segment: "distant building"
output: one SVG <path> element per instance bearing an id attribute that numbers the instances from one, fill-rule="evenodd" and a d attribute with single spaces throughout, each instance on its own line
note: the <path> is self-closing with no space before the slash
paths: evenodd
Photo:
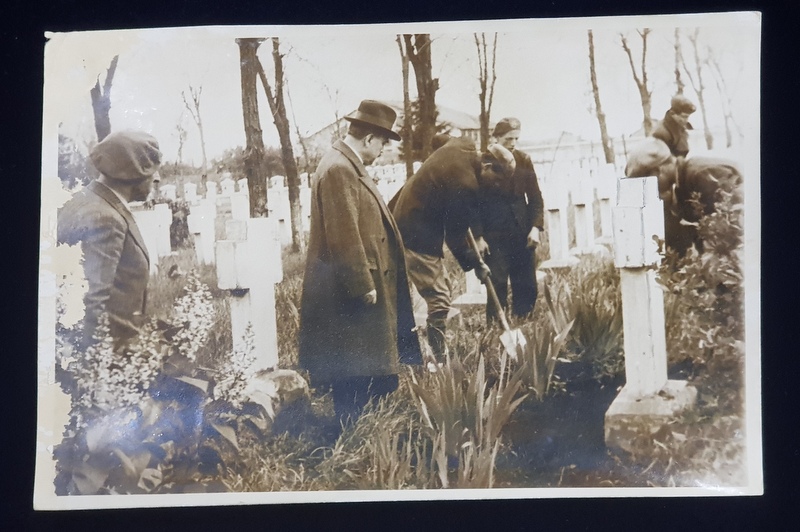
<path id="1" fill-rule="evenodd" d="M 437 109 L 437 125 L 441 131 L 446 132 L 451 135 L 472 139 L 478 146 L 480 139 L 480 126 L 478 117 L 473 115 L 439 105 Z M 343 117 L 305 138 L 304 141 L 310 154 L 315 154 L 318 159 L 336 140 L 344 138 L 348 123 Z M 400 163 L 399 143 L 393 143 L 384 150 L 382 157 L 373 164 L 379 165 Z M 397 112 L 398 117 L 395 124 L 395 130 L 399 131 L 403 125 L 404 115 L 402 102 L 383 101 Z M 348 114 L 348 116 L 354 114 L 355 110 Z"/>

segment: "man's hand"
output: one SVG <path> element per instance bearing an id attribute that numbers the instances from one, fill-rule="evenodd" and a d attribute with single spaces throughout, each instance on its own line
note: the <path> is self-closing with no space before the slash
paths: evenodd
<path id="1" fill-rule="evenodd" d="M 362 296 L 361 295 L 361 300 L 364 304 L 368 305 L 372 305 L 376 304 L 377 300 L 377 292 L 375 288 L 369 292 Z"/>
<path id="2" fill-rule="evenodd" d="M 540 232 L 537 227 L 533 227 L 527 237 L 527 246 L 529 249 L 535 247 L 540 244 Z"/>
<path id="3" fill-rule="evenodd" d="M 490 254 L 490 250 L 488 244 L 483 237 L 478 237 L 475 241 L 476 246 L 480 259 Z"/>
<path id="4" fill-rule="evenodd" d="M 484 284 L 489 276 L 490 276 L 491 272 L 488 266 L 482 261 L 474 268 L 474 270 L 476 275 L 479 280 Z"/>

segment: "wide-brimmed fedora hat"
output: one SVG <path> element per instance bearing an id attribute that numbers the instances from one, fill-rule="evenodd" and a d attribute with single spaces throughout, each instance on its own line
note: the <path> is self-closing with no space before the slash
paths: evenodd
<path id="1" fill-rule="evenodd" d="M 396 117 L 396 113 L 393 108 L 383 103 L 373 100 L 363 100 L 360 104 L 356 112 L 351 116 L 346 116 L 345 119 L 349 121 L 364 124 L 381 132 L 391 139 L 397 141 L 401 139 L 400 135 L 392 130 Z"/>

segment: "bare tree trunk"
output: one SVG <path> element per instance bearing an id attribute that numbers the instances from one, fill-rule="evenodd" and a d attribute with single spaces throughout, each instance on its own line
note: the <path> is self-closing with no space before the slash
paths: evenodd
<path id="1" fill-rule="evenodd" d="M 396 41 L 400 52 L 403 84 L 403 124 L 401 132 L 403 151 L 403 157 L 405 165 L 407 178 L 411 177 L 414 173 L 413 162 L 412 107 L 409 92 L 409 57 L 403 45 L 403 41 L 399 35 L 396 35 Z"/>
<path id="2" fill-rule="evenodd" d="M 486 41 L 486 35 L 483 33 L 479 35 L 474 33 L 474 37 L 478 55 L 479 75 L 480 91 L 479 96 L 481 109 L 479 117 L 480 127 L 480 147 L 481 151 L 485 151 L 488 145 L 488 141 L 490 136 L 489 129 L 491 109 L 493 101 L 493 96 L 496 77 L 496 56 L 497 34 L 495 32 L 492 44 L 491 61 L 491 67 L 489 63 L 488 52 L 488 45 Z"/>
<path id="3" fill-rule="evenodd" d="M 675 59 L 674 72 L 676 80 L 676 94 L 683 94 L 685 85 L 682 79 L 680 65 L 682 56 L 682 52 L 680 40 L 680 33 L 679 28 L 675 28 L 674 33 L 674 45 Z"/>
<path id="4" fill-rule="evenodd" d="M 111 127 L 109 113 L 111 106 L 111 102 L 110 98 L 113 79 L 118 62 L 119 55 L 115 55 L 111 62 L 107 71 L 105 80 L 102 89 L 101 88 L 98 76 L 95 86 L 90 91 L 96 132 L 98 137 L 98 143 L 111 133 Z"/>
<path id="5" fill-rule="evenodd" d="M 588 39 L 590 66 L 590 75 L 595 104 L 595 111 L 599 124 L 603 149 L 606 163 L 615 163 L 615 156 L 611 140 L 608 134 L 605 114 L 603 113 L 601 103 L 599 92 L 599 88 L 597 80 L 593 36 L 592 30 L 588 30 Z"/>
<path id="6" fill-rule="evenodd" d="M 733 143 L 733 130 L 732 126 L 737 126 L 733 117 L 731 109 L 731 102 L 723 74 L 719 65 L 711 50 L 709 48 L 707 61 L 709 66 L 717 88 L 720 95 L 720 100 L 723 112 L 726 138 L 726 147 L 730 148 Z"/>
<path id="7" fill-rule="evenodd" d="M 295 133 L 300 144 L 303 155 L 304 162 L 303 169 L 309 177 L 309 181 L 304 185 L 310 186 L 310 176 L 316 164 L 311 162 L 311 155 L 308 149 L 307 143 L 300 131 L 294 112 L 294 108 L 291 96 L 291 92 L 288 86 L 288 80 L 285 80 L 285 84 L 287 97 L 292 114 L 292 121 L 295 126 Z"/>
<path id="8" fill-rule="evenodd" d="M 628 45 L 626 37 L 620 33 L 621 45 L 628 58 L 633 77 L 639 91 L 643 112 L 643 125 L 645 136 L 649 136 L 652 132 L 653 126 L 651 110 L 651 99 L 652 93 L 648 88 L 647 72 L 646 67 L 647 45 L 647 39 L 651 30 L 648 28 L 637 30 L 642 42 L 641 75 L 637 72 L 631 50 Z"/>
<path id="9" fill-rule="evenodd" d="M 697 96 L 703 122 L 704 134 L 706 145 L 709 150 L 713 149 L 713 136 L 708 125 L 707 114 L 704 99 L 704 92 L 705 88 L 703 83 L 702 72 L 702 64 L 699 57 L 699 53 L 697 41 L 699 32 L 699 29 L 695 29 L 693 33 L 688 36 L 693 48 L 695 65 L 695 70 L 696 78 L 691 74 L 684 59 L 683 67 Z"/>
<path id="10" fill-rule="evenodd" d="M 240 52 L 242 99 L 242 104 L 246 142 L 244 154 L 245 175 L 248 180 L 248 186 L 250 205 L 250 215 L 254 218 L 268 217 L 267 177 L 264 172 L 264 145 L 258 110 L 257 91 L 258 61 L 257 50 L 263 39 L 251 38 L 236 39 Z"/>
<path id="11" fill-rule="evenodd" d="M 281 145 L 281 155 L 286 175 L 289 195 L 292 236 L 292 250 L 298 252 L 302 250 L 304 245 L 300 196 L 300 179 L 290 137 L 290 126 L 287 118 L 284 97 L 284 76 L 279 37 L 272 37 L 272 55 L 275 68 L 275 89 L 274 94 L 260 61 L 256 57 L 258 73 L 268 100 Z"/>
<path id="12" fill-rule="evenodd" d="M 178 137 L 178 143 L 177 160 L 175 164 L 176 170 L 176 180 L 178 183 L 178 193 L 182 198 L 184 193 L 183 188 L 183 170 L 182 166 L 184 145 L 187 138 L 187 132 L 183 125 L 182 121 L 183 115 L 181 115 L 176 126 Z"/>
<path id="13" fill-rule="evenodd" d="M 436 131 L 436 112 L 435 94 L 438 89 L 438 79 L 432 77 L 432 64 L 431 43 L 430 34 L 403 34 L 409 59 L 414 69 L 418 98 L 419 121 L 417 135 L 421 145 L 420 157 L 423 161 L 429 156 L 432 150 L 432 141 Z"/>
<path id="14" fill-rule="evenodd" d="M 189 105 L 184 92 L 182 90 L 181 95 L 186 108 L 191 115 L 198 128 L 201 142 L 202 162 L 202 173 L 206 175 L 208 166 L 207 161 L 205 140 L 204 139 L 204 131 L 200 112 L 202 87 L 201 85 L 198 89 L 193 88 L 190 84 L 189 89 L 192 100 L 193 107 Z"/>

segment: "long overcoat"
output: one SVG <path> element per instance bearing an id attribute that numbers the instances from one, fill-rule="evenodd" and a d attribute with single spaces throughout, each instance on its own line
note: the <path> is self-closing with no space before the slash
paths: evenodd
<path id="1" fill-rule="evenodd" d="M 142 323 L 146 304 L 149 275 L 149 258 L 144 241 L 132 214 L 111 189 L 97 181 L 92 181 L 85 188 L 78 192 L 58 211 L 58 242 L 73 245 L 80 243 L 83 251 L 83 266 L 89 289 L 85 296 L 84 347 L 91 342 L 101 312 L 107 311 L 111 336 L 120 341 L 136 335 Z"/>
<path id="2" fill-rule="evenodd" d="M 399 363 L 422 364 L 421 351 L 415 326 L 401 236 L 392 216 L 359 158 L 344 142 L 338 141 L 320 162 L 312 182 L 310 234 L 300 310 L 299 364 L 307 370 L 313 383 L 324 383 L 352 377 L 393 375 L 400 371 Z M 361 297 L 374 289 L 377 293 L 377 304 L 363 304 Z"/>

